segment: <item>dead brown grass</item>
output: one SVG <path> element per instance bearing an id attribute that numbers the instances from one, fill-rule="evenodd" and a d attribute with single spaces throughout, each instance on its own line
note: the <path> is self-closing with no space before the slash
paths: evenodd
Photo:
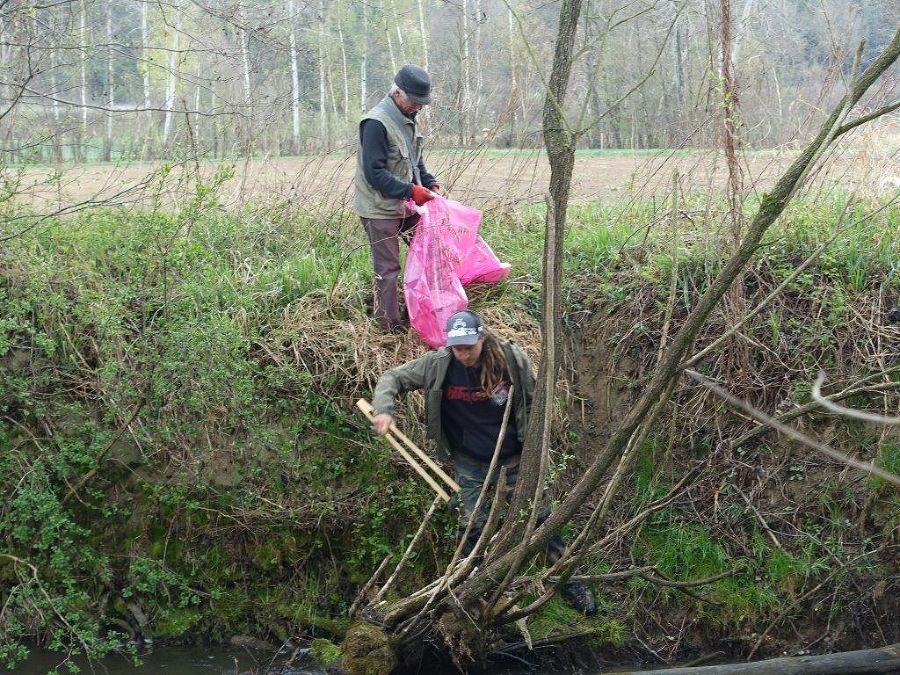
<path id="1" fill-rule="evenodd" d="M 335 208 L 349 205 L 356 159 L 352 154 L 241 161 L 233 164 L 234 177 L 224 182 L 218 193 L 222 203 L 229 207 L 276 199 L 298 204 L 326 203 Z M 675 168 L 690 181 L 687 189 L 704 191 L 719 188 L 726 178 L 724 162 L 712 154 L 673 157 L 642 155 L 577 158 L 572 188 L 574 204 L 610 197 L 647 198 L 668 193 L 671 173 Z M 543 201 L 549 177 L 549 167 L 543 154 L 534 152 L 503 155 L 474 153 L 435 153 L 428 165 L 455 199 L 481 208 L 510 206 Z M 114 199 L 117 204 L 147 207 L 153 202 L 156 180 L 147 180 L 161 171 L 158 163 L 118 165 L 110 164 L 61 167 L 59 176 L 55 167 L 28 168 L 23 174 L 18 202 L 41 208 L 60 208 L 83 202 L 104 203 L 130 185 L 151 185 Z M 176 209 L 191 196 L 186 179 L 198 172 L 209 180 L 222 163 L 207 162 L 196 165 L 189 162 L 174 167 L 165 185 L 158 192 L 160 206 Z M 765 186 L 790 159 L 790 155 L 757 155 L 748 160 L 748 169 L 754 183 Z"/>

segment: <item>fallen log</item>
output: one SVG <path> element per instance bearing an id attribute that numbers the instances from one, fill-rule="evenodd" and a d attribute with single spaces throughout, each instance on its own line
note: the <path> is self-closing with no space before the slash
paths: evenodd
<path id="1" fill-rule="evenodd" d="M 626 671 L 619 675 L 861 675 L 891 673 L 900 673 L 900 642 L 883 648 L 869 649 L 814 656 L 783 657 L 757 662 L 695 667 L 682 667 L 649 671 Z"/>

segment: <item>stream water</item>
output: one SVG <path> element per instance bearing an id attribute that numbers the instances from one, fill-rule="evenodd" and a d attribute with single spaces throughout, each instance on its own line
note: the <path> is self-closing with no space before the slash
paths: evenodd
<path id="1" fill-rule="evenodd" d="M 122 656 L 110 656 L 89 665 L 84 659 L 73 659 L 82 674 L 93 673 L 100 675 L 262 675 L 268 673 L 283 675 L 325 675 L 324 670 L 299 663 L 295 666 L 283 667 L 289 655 L 273 658 L 265 653 L 226 647 L 170 647 L 166 646 L 140 655 L 142 665 L 137 667 Z M 68 673 L 63 657 L 58 654 L 33 648 L 28 659 L 11 670 L 0 667 L 0 675 L 46 675 L 51 672 Z"/>
<path id="2" fill-rule="evenodd" d="M 136 666 L 121 655 L 111 655 L 101 660 L 90 663 L 83 659 L 73 659 L 81 674 L 102 675 L 327 675 L 323 669 L 297 657 L 291 666 L 285 665 L 291 654 L 275 655 L 233 647 L 185 647 L 161 646 L 152 651 L 140 654 L 141 666 Z M 0 675 L 47 675 L 51 673 L 69 674 L 64 658 L 59 654 L 32 647 L 29 658 L 14 669 L 8 669 L 0 665 Z M 492 675 L 532 675 L 538 671 L 526 667 L 502 666 L 490 671 Z M 608 673 L 629 671 L 625 666 L 602 671 Z M 575 675 L 570 672 L 564 673 L 543 671 L 543 675 Z M 428 675 L 441 675 L 434 671 L 428 671 Z M 580 670 L 578 675 L 589 675 Z"/>

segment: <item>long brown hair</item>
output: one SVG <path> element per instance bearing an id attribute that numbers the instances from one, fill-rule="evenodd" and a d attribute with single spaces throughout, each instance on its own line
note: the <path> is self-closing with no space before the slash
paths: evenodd
<path id="1" fill-rule="evenodd" d="M 506 360 L 502 347 L 496 335 L 484 326 L 483 331 L 483 343 L 480 361 L 481 365 L 481 383 L 486 394 L 490 396 L 502 382 L 504 371 L 507 367 Z"/>

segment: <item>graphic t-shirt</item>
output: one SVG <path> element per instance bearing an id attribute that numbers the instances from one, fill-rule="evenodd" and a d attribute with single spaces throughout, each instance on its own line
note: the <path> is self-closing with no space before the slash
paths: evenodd
<path id="1" fill-rule="evenodd" d="M 443 385 L 444 394 L 441 407 L 442 426 L 450 444 L 451 451 L 488 462 L 492 457 L 499 433 L 511 383 L 508 374 L 505 370 L 500 384 L 490 395 L 481 385 L 481 367 L 468 368 L 454 358 L 449 365 Z M 511 411 L 503 444 L 500 451 L 500 458 L 504 459 L 521 453 L 522 447 Z"/>

